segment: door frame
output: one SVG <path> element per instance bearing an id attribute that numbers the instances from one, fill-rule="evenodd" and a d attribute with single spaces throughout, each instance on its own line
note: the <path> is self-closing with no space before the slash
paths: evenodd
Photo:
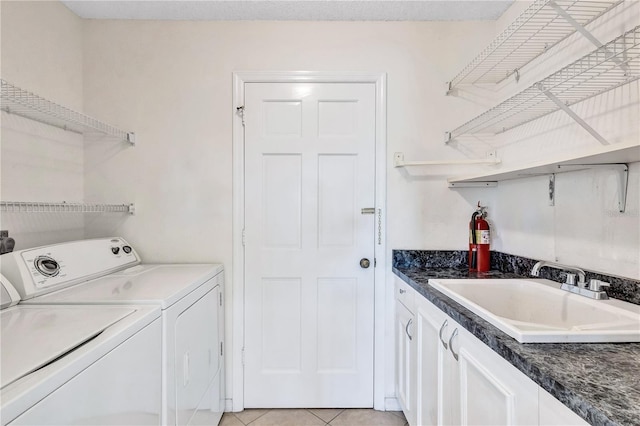
<path id="1" fill-rule="evenodd" d="M 231 293 L 232 307 L 232 320 L 230 357 L 225 358 L 231 361 L 231 381 L 231 401 L 227 400 L 226 411 L 242 411 L 244 407 L 244 373 L 243 360 L 245 319 L 244 312 L 244 256 L 243 233 L 245 225 L 245 208 L 244 131 L 242 111 L 238 109 L 244 105 L 245 83 L 370 83 L 375 85 L 376 116 L 375 121 L 375 201 L 377 232 L 374 245 L 374 256 L 376 263 L 374 274 L 374 376 L 373 393 L 374 409 L 385 410 L 385 307 L 385 280 L 387 272 L 386 243 L 386 73 L 290 71 L 233 72 L 233 91 L 232 100 L 233 122 L 232 131 L 233 203 L 232 210 L 233 220 L 232 239 L 233 251 Z"/>

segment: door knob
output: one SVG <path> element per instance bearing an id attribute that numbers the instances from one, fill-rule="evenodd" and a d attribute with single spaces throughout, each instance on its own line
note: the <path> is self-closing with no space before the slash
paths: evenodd
<path id="1" fill-rule="evenodd" d="M 365 269 L 370 267 L 370 263 L 369 259 L 365 258 L 364 258 L 360 260 L 360 266 Z"/>

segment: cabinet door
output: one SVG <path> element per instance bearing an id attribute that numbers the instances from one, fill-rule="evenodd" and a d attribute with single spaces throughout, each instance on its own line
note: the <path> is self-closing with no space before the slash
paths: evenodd
<path id="1" fill-rule="evenodd" d="M 415 388 L 415 363 L 414 324 L 414 315 L 401 303 L 397 300 L 396 308 L 396 393 L 406 418 L 410 425 L 415 425 L 415 407 L 416 403 Z"/>
<path id="2" fill-rule="evenodd" d="M 199 403 L 205 397 L 211 381 L 219 367 L 218 348 L 218 288 L 210 291 L 178 316 L 175 325 L 175 341 L 176 406 L 176 412 L 175 425 L 186 425 L 197 412 Z"/>
<path id="3" fill-rule="evenodd" d="M 588 425 L 588 423 L 580 417 L 542 388 L 539 388 L 539 424 L 545 426 L 579 426 Z"/>
<path id="4" fill-rule="evenodd" d="M 417 380 L 416 393 L 417 397 L 416 416 L 418 425 L 430 425 L 443 424 L 447 416 L 443 414 L 444 407 L 448 404 L 449 398 L 445 397 L 443 383 L 447 378 L 443 367 L 445 360 L 448 355 L 446 341 L 441 341 L 445 334 L 450 331 L 450 322 L 445 314 L 425 299 L 416 302 L 416 331 L 417 341 L 416 348 Z"/>
<path id="5" fill-rule="evenodd" d="M 458 406 L 459 420 L 459 424 L 468 425 L 538 425 L 538 387 L 535 383 L 463 328 L 458 326 L 457 335 L 452 341 L 452 356 L 454 360 L 452 376 L 457 376 L 457 389 L 453 389 L 452 402 Z M 454 358 L 453 354 L 457 354 L 458 360 Z"/>

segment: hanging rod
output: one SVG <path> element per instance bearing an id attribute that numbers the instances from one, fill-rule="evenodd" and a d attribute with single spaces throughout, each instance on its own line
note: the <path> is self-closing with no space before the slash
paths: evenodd
<path id="1" fill-rule="evenodd" d="M 479 54 L 448 83 L 449 91 L 462 84 L 487 83 L 498 83 L 515 74 L 524 66 L 578 30 L 584 34 L 583 28 L 602 15 L 623 2 L 622 0 L 536 0 L 524 11 L 498 36 Z"/>
<path id="2" fill-rule="evenodd" d="M 128 213 L 132 215 L 135 213 L 135 206 L 133 203 L 129 204 L 107 204 L 91 203 L 69 202 L 24 202 L 0 201 L 0 211 L 7 213 Z"/>
<path id="3" fill-rule="evenodd" d="M 116 138 L 134 145 L 135 141 L 135 133 L 121 130 L 116 127 L 48 100 L 12 84 L 1 78 L 0 107 L 3 111 L 53 126 L 65 130 L 82 134 L 96 132 Z"/>
<path id="4" fill-rule="evenodd" d="M 493 165 L 500 164 L 502 161 L 496 158 L 459 160 L 439 160 L 417 161 L 404 161 L 404 155 L 401 151 L 394 153 L 394 167 L 423 166 L 446 165 L 476 165 L 480 164 Z"/>
<path id="5" fill-rule="evenodd" d="M 533 85 L 452 131 L 447 133 L 445 139 L 446 144 L 460 135 L 487 133 L 494 134 L 501 133 L 561 109 L 560 103 L 567 107 L 636 80 L 640 77 L 640 26 L 638 26 L 587 55 Z"/>

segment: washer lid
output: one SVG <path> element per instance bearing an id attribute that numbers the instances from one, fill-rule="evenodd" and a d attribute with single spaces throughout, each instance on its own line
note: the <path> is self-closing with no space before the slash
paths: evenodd
<path id="1" fill-rule="evenodd" d="M 0 376 L 1 388 L 42 367 L 77 348 L 103 331 L 113 324 L 133 313 L 137 310 L 130 307 L 82 307 L 78 306 L 24 307 L 19 305 L 2 311 L 0 319 L 2 336 L 2 344 L 0 348 Z"/>
<path id="2" fill-rule="evenodd" d="M 4 309 L 12 306 L 16 304 L 20 301 L 20 297 L 18 293 L 10 282 L 0 273 L 0 309 Z"/>
<path id="3" fill-rule="evenodd" d="M 219 264 L 165 264 L 161 265 L 140 265 L 72 287 L 25 301 L 25 304 L 152 304 L 160 305 L 162 309 L 166 309 L 223 271 L 223 266 Z"/>

